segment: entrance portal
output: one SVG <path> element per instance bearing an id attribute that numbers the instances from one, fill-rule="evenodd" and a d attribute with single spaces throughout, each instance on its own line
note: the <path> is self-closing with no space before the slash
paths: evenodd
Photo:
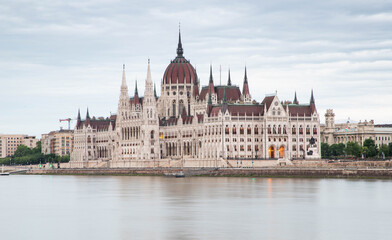
<path id="1" fill-rule="evenodd" d="M 279 149 L 279 158 L 284 158 L 285 149 L 284 146 L 281 146 Z"/>
<path id="2" fill-rule="evenodd" d="M 274 147 L 271 146 L 268 151 L 269 151 L 269 157 L 271 158 L 275 158 L 275 151 Z"/>

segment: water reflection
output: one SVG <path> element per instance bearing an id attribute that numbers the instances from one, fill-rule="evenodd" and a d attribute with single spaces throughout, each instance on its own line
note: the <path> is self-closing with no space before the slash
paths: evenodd
<path id="1" fill-rule="evenodd" d="M 12 176 L 0 179 L 0 236 L 4 239 L 168 239 L 352 239 L 389 239 L 391 218 L 392 181 L 376 180 L 302 179 L 268 178 L 208 178 L 204 177 L 184 178 L 143 177 L 76 176 Z M 24 231 L 18 231 L 21 226 Z"/>

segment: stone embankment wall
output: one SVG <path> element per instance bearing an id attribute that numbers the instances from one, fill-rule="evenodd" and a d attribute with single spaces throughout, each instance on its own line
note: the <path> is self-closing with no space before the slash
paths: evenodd
<path id="1" fill-rule="evenodd" d="M 274 167 L 272 168 L 183 168 L 142 168 L 92 169 L 84 168 L 86 169 L 33 169 L 28 172 L 28 174 L 38 174 L 91 175 L 141 175 L 158 176 L 171 175 L 177 173 L 182 172 L 187 176 L 224 176 L 247 177 L 310 177 L 323 178 L 327 177 L 338 178 L 345 178 L 349 177 L 354 178 L 392 178 L 392 169 L 352 169 L 338 168 L 334 169 L 318 168 L 281 167 Z"/>
<path id="2" fill-rule="evenodd" d="M 358 169 L 362 168 L 366 169 L 373 168 L 381 169 L 386 168 L 392 168 L 392 162 L 391 160 L 385 161 L 341 161 L 329 162 L 326 160 L 311 160 L 313 161 L 305 160 L 295 160 L 291 166 L 289 167 L 310 168 L 326 168 L 330 169 L 339 168 L 358 168 Z"/>

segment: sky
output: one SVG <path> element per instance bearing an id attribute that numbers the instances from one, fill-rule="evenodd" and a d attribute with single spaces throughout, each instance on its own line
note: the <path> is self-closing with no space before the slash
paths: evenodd
<path id="1" fill-rule="evenodd" d="M 34 135 L 40 138 L 41 134 L 68 127 L 66 122 L 58 122 L 64 118 L 76 118 L 79 107 L 84 118 L 88 106 L 91 116 L 106 116 L 117 111 L 123 64 L 126 65 L 127 81 L 131 97 L 137 79 L 139 92 L 143 94 L 148 59 L 151 59 L 152 78 L 157 85 L 158 95 L 163 74 L 170 61 L 175 58 L 178 39 L 178 30 L 180 22 L 184 55 L 196 69 L 202 85 L 208 84 L 209 67 L 212 63 L 215 84 L 227 82 L 228 69 L 230 68 L 232 82 L 242 88 L 245 65 L 247 69 L 251 96 L 260 103 L 265 95 L 277 92 L 280 100 L 293 100 L 295 90 L 300 103 L 308 103 L 313 89 L 318 112 L 323 123 L 326 109 L 334 109 L 336 121 L 361 121 L 374 119 L 376 124 L 392 122 L 392 1 L 378 0 L 332 0 L 326 1 L 304 0 L 245 1 L 219 0 L 198 1 L 176 0 L 169 1 L 75 0 L 60 1 L 56 0 L 2 0 L 0 6 L 0 133 Z M 77 122 L 73 120 L 71 127 Z"/>

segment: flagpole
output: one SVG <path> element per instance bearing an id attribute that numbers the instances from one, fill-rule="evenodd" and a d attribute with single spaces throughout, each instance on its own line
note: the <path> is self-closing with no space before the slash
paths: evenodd
<path id="1" fill-rule="evenodd" d="M 221 82 L 221 64 L 220 67 L 220 85 L 222 85 Z"/>

